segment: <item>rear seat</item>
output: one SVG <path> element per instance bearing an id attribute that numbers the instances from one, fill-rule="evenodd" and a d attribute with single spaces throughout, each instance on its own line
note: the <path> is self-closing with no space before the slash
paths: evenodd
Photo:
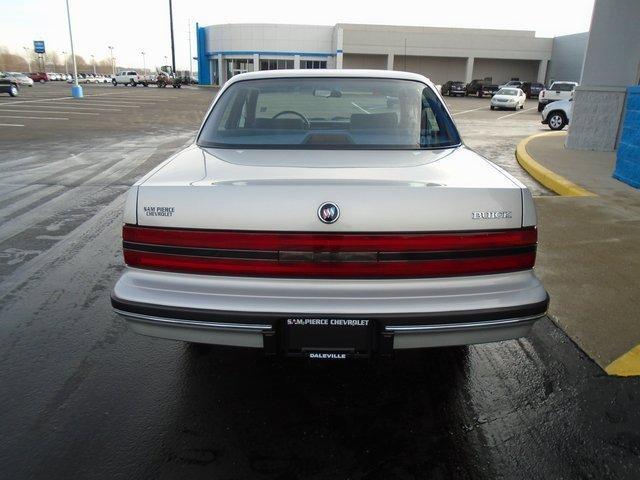
<path id="1" fill-rule="evenodd" d="M 254 121 L 254 128 L 259 129 L 267 129 L 290 130 L 301 130 L 305 129 L 305 125 L 304 121 L 300 118 L 278 118 L 274 119 L 270 118 L 256 118 Z"/>

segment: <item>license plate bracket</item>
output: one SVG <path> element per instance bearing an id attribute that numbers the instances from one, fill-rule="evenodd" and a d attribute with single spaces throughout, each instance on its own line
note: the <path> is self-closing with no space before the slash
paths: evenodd
<path id="1" fill-rule="evenodd" d="M 305 356 L 311 358 L 340 358 L 369 356 L 373 348 L 374 336 L 374 322 L 369 319 L 362 319 L 327 317 L 290 317 L 283 320 L 283 346 L 286 354 L 293 356 Z M 331 355 L 317 355 L 328 353 Z"/>

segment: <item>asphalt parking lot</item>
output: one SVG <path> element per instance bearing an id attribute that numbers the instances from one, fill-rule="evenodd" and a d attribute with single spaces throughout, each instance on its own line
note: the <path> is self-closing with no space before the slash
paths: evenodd
<path id="1" fill-rule="evenodd" d="M 539 321 L 529 337 L 510 342 L 400 354 L 393 359 L 343 363 L 312 363 L 296 360 L 266 360 L 259 352 L 194 346 L 134 335 L 111 310 L 108 294 L 122 268 L 120 233 L 123 194 L 131 183 L 191 140 L 216 91 L 196 88 L 170 89 L 85 86 L 85 100 L 70 99 L 68 85 L 48 84 L 25 89 L 19 98 L 0 97 L 0 405 L 0 464 L 5 478 L 210 478 L 229 479 L 420 478 L 527 479 L 636 478 L 640 468 L 640 380 L 608 377 L 549 320 Z M 489 111 L 489 99 L 446 98 L 466 143 L 513 173 L 540 195 L 551 194 L 524 173 L 512 157 L 517 141 L 542 129 L 534 100 L 517 112 Z"/>

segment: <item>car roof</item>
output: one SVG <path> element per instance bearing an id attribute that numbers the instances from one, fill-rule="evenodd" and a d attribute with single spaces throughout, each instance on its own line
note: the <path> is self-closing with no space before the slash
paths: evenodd
<path id="1" fill-rule="evenodd" d="M 300 69 L 298 70 L 273 70 L 250 72 L 236 75 L 229 80 L 227 84 L 245 80 L 250 80 L 274 78 L 307 78 L 314 77 L 343 78 L 375 78 L 390 79 L 413 80 L 433 85 L 430 80 L 422 75 L 409 72 L 382 70 L 356 69 Z"/>

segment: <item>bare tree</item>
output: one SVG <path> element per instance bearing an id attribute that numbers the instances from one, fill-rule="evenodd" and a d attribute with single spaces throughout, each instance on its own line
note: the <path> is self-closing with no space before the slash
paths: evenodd
<path id="1" fill-rule="evenodd" d="M 23 56 L 11 53 L 7 47 L 0 47 L 0 71 L 21 71 L 19 72 L 27 71 L 28 67 L 27 60 Z"/>
<path id="2" fill-rule="evenodd" d="M 6 46 L 0 46 L 0 71 L 14 71 L 27 72 L 28 68 L 27 58 L 23 55 L 12 53 Z M 44 56 L 45 70 L 48 71 L 65 72 L 64 58 L 66 58 L 69 72 L 72 71 L 72 60 L 68 54 L 64 56 L 60 53 L 56 51 L 50 51 Z M 76 64 L 79 72 L 84 73 L 93 73 L 93 64 L 86 61 L 83 56 L 75 54 Z M 32 71 L 40 71 L 42 68 L 42 61 L 40 55 L 36 54 L 32 49 L 28 49 L 27 54 L 31 63 L 31 67 Z M 102 59 L 96 59 L 96 72 L 104 74 L 110 74 L 112 69 L 110 59 L 104 58 Z"/>
<path id="3" fill-rule="evenodd" d="M 96 61 L 96 69 L 98 73 L 103 74 L 110 75 L 112 72 L 112 68 L 110 59 L 106 58 L 98 61 Z"/>
<path id="4" fill-rule="evenodd" d="M 55 51 L 51 51 L 47 56 L 47 61 L 51 64 L 54 71 L 59 72 L 64 72 L 64 69 L 63 60 L 61 60 L 60 55 Z"/>

